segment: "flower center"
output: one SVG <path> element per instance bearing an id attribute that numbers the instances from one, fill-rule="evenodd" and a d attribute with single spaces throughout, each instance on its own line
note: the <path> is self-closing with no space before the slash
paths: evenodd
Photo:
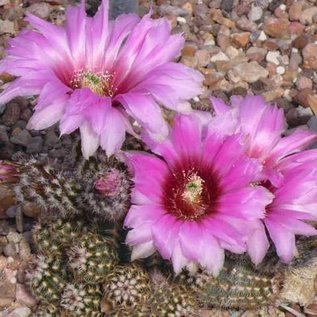
<path id="1" fill-rule="evenodd" d="M 81 71 L 76 72 L 71 81 L 71 84 L 74 89 L 87 88 L 91 90 L 94 93 L 100 96 L 107 96 L 112 97 L 114 94 L 116 89 L 113 87 L 112 80 L 113 76 L 108 73 L 96 73 L 92 71 L 87 70 Z"/>
<path id="2" fill-rule="evenodd" d="M 195 173 L 189 176 L 188 182 L 185 186 L 185 187 L 184 191 L 182 195 L 183 199 L 192 204 L 197 204 L 201 203 L 201 201 L 203 189 L 204 180 Z"/>
<path id="3" fill-rule="evenodd" d="M 163 198 L 163 204 L 166 210 L 178 218 L 185 220 L 197 220 L 215 211 L 216 210 L 217 202 L 220 192 L 220 190 L 217 177 L 209 167 L 204 168 L 200 166 L 197 168 L 183 169 L 179 169 L 170 174 L 165 180 Z"/>

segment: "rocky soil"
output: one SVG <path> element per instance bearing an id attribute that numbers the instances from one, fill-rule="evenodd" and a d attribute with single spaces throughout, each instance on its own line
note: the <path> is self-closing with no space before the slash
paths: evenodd
<path id="1" fill-rule="evenodd" d="M 300 125 L 307 125 L 317 132 L 317 119 L 314 115 L 317 111 L 317 0 L 288 0 L 284 1 L 268 0 L 157 0 L 154 7 L 154 16 L 165 16 L 170 20 L 174 33 L 182 32 L 186 38 L 186 43 L 180 58 L 181 62 L 202 72 L 205 77 L 203 94 L 192 101 L 195 108 L 202 109 L 210 109 L 209 96 L 214 95 L 227 99 L 233 95 L 260 94 L 283 109 L 290 129 Z M 24 206 L 23 210 L 18 206 L 7 208 L 11 202 L 3 200 L 5 189 L 0 189 L 0 316 L 15 317 L 32 316 L 31 310 L 36 304 L 35 299 L 29 294 L 24 285 L 23 264 L 31 253 L 29 241 L 30 231 L 36 212 L 32 206 Z M 10 159 L 14 153 L 20 151 L 35 155 L 48 156 L 52 158 L 62 159 L 65 155 L 65 150 L 72 142 L 72 138 L 68 136 L 60 137 L 57 127 L 53 127 L 44 131 L 30 131 L 25 128 L 36 99 L 15 98 L 0 112 L 0 159 Z M 23 19 L 24 13 L 29 12 L 60 25 L 64 22 L 65 7 L 71 1 L 61 0 L 0 0 L 0 59 L 4 56 L 7 41 L 25 27 L 29 27 Z M 317 316 L 317 301 L 305 309 L 298 306 L 291 307 L 287 310 L 270 308 L 257 312 L 203 311 L 201 316 L 225 317 L 286 316 Z M 150 1 L 141 0 L 139 10 L 141 15 L 149 11 Z M 0 75 L 0 86 L 11 79 L 9 75 Z M 88 3 L 89 11 L 94 11 L 96 4 L 95 0 Z"/>

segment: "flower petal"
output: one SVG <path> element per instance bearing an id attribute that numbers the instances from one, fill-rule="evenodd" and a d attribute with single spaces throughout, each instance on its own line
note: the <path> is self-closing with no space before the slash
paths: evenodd
<path id="1" fill-rule="evenodd" d="M 278 255 L 284 263 L 289 263 L 292 259 L 296 253 L 295 237 L 294 233 L 282 226 L 278 223 L 269 219 L 265 219 L 264 221 L 267 229 L 274 244 Z"/>
<path id="2" fill-rule="evenodd" d="M 138 121 L 150 134 L 153 138 L 162 141 L 167 137 L 168 133 L 168 129 L 167 124 L 163 118 L 160 107 L 155 102 L 152 97 L 148 95 L 144 95 L 137 93 L 129 93 L 127 94 L 116 96 L 116 100 L 122 103 L 122 104 L 130 115 Z"/>
<path id="3" fill-rule="evenodd" d="M 99 146 L 99 136 L 94 132 L 89 123 L 85 122 L 80 126 L 81 142 L 81 147 L 83 155 L 86 159 L 87 159 L 96 152 Z"/>

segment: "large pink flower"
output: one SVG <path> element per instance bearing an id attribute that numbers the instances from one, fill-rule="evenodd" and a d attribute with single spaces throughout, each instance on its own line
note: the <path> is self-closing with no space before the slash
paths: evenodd
<path id="1" fill-rule="evenodd" d="M 262 180 L 268 179 L 275 185 L 282 181 L 282 176 L 277 167 L 285 157 L 298 152 L 306 148 L 312 141 L 316 140 L 317 135 L 307 129 L 301 128 L 296 130 L 288 136 L 282 136 L 286 126 L 283 110 L 269 104 L 264 101 L 263 97 L 259 96 L 248 96 L 244 98 L 239 96 L 235 96 L 231 98 L 231 107 L 227 105 L 220 99 L 216 98 L 212 98 L 212 103 L 215 113 L 215 115 L 208 126 L 208 129 L 223 135 L 230 135 L 241 132 L 244 136 L 244 143 L 247 154 L 251 157 L 259 160 L 263 165 Z"/>
<path id="2" fill-rule="evenodd" d="M 258 182 L 271 191 L 274 196 L 273 202 L 266 209 L 265 219 L 250 223 L 250 235 L 247 241 L 249 253 L 254 263 L 259 264 L 265 255 L 269 246 L 267 231 L 275 246 L 277 253 L 283 262 L 289 263 L 296 253 L 295 235 L 315 235 L 317 231 L 304 221 L 317 220 L 317 165 L 316 160 L 317 150 L 303 151 L 310 143 L 316 139 L 316 134 L 303 128 L 295 130 L 291 135 L 282 137 L 285 127 L 284 113 L 276 107 L 265 103 L 262 97 L 249 96 L 245 98 L 237 97 L 232 98 L 232 107 L 227 106 L 221 99 L 211 98 L 216 113 L 208 127 L 209 133 L 217 133 L 227 135 L 243 134 L 245 151 L 250 157 L 255 158 L 264 166 Z"/>
<path id="3" fill-rule="evenodd" d="M 245 226 L 248 221 L 252 222 L 263 217 L 265 206 L 272 201 L 271 194 L 263 187 L 249 185 L 260 170 L 260 165 L 257 161 L 246 156 L 240 143 L 242 138 L 238 135 L 223 138 L 217 134 L 210 134 L 205 139 L 200 125 L 196 119 L 190 116 L 177 116 L 168 139 L 162 143 L 153 144 L 152 150 L 161 156 L 138 152 L 126 153 L 128 162 L 134 174 L 134 181 L 135 185 L 132 195 L 132 205 L 125 220 L 125 226 L 133 229 L 128 233 L 126 242 L 132 247 L 132 259 L 147 257 L 157 249 L 164 259 L 171 259 L 176 273 L 180 272 L 183 267 L 189 267 L 199 264 L 214 274 L 218 274 L 223 265 L 225 249 L 237 253 L 241 253 L 246 250 L 245 239 L 245 231 L 241 227 L 242 222 Z"/>
<path id="4" fill-rule="evenodd" d="M 149 14 L 141 19 L 135 14 L 121 15 L 114 21 L 108 21 L 108 0 L 104 0 L 94 18 L 85 16 L 84 0 L 79 7 L 71 7 L 67 10 L 65 27 L 59 27 L 28 14 L 27 19 L 37 30 L 25 30 L 9 42 L 8 55 L 0 64 L 0 72 L 7 72 L 17 77 L 15 81 L 7 85 L 0 97 L 0 105 L 19 95 L 40 95 L 33 116 L 29 121 L 28 128 L 35 129 L 44 129 L 59 121 L 61 134 L 70 133 L 80 127 L 83 154 L 86 158 L 94 153 L 100 144 L 109 156 L 120 148 L 125 138 L 125 131 L 133 133 L 128 116 L 132 117 L 155 138 L 162 139 L 168 135 L 167 125 L 162 116 L 159 104 L 180 112 L 191 110 L 186 101 L 199 93 L 202 80 L 201 74 L 183 65 L 171 61 L 179 54 L 185 39 L 180 35 L 170 35 L 170 23 L 165 19 L 152 20 Z"/>

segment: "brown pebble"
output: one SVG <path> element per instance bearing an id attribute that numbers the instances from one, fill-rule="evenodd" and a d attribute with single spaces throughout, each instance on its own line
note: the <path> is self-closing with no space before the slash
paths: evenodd
<path id="1" fill-rule="evenodd" d="M 307 100 L 309 106 L 315 115 L 317 115 L 317 95 L 315 94 L 313 95 L 308 95 Z"/>
<path id="2" fill-rule="evenodd" d="M 317 69 L 317 44 L 313 43 L 310 43 L 306 45 L 302 52 L 303 53 L 304 63 L 305 64 L 303 64 L 305 68 Z"/>
<path id="3" fill-rule="evenodd" d="M 191 45 L 185 45 L 182 50 L 182 53 L 181 51 L 182 56 L 189 57 L 194 57 L 197 50 L 197 48 L 195 46 Z"/>
<path id="4" fill-rule="evenodd" d="M 289 38 L 289 28 L 288 30 L 289 25 L 289 21 L 286 19 L 269 18 L 265 20 L 263 28 L 264 32 L 270 36 L 274 38 Z"/>
<path id="5" fill-rule="evenodd" d="M 232 39 L 232 42 L 236 47 L 241 48 L 246 47 L 248 45 L 250 38 L 250 32 L 244 32 L 242 33 L 236 33 L 231 35 Z"/>
<path id="6" fill-rule="evenodd" d="M 217 72 L 213 69 L 204 69 L 202 71 L 205 77 L 204 84 L 204 85 L 208 86 L 212 86 L 213 85 L 224 78 L 224 76 L 220 73 Z"/>
<path id="7" fill-rule="evenodd" d="M 307 34 L 303 34 L 303 35 L 298 36 L 292 43 L 293 46 L 298 49 L 302 49 L 310 42 L 310 38 Z"/>
<path id="8" fill-rule="evenodd" d="M 298 92 L 294 99 L 297 103 L 304 107 L 309 107 L 308 99 L 307 99 L 309 95 L 313 95 L 314 93 L 315 92 L 311 89 L 307 88 Z"/>
<path id="9" fill-rule="evenodd" d="M 292 38 L 297 35 L 297 36 L 301 35 L 304 31 L 305 30 L 305 26 L 301 24 L 298 22 L 291 22 L 289 26 L 289 31 Z"/>
<path id="10" fill-rule="evenodd" d="M 289 8 L 289 18 L 292 22 L 293 21 L 299 20 L 299 19 L 301 15 L 304 2 L 302 1 L 296 1 L 291 4 Z"/>

